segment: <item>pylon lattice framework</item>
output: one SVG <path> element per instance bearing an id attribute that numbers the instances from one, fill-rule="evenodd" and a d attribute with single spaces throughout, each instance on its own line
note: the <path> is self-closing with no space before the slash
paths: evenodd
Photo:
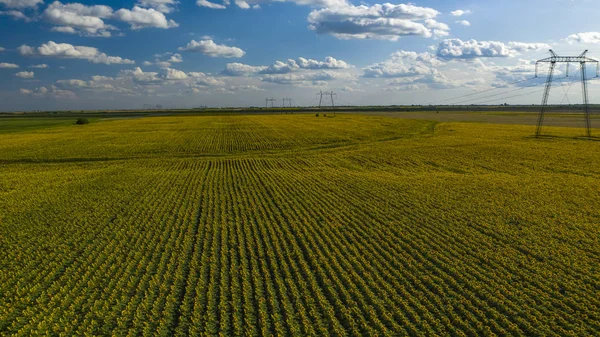
<path id="1" fill-rule="evenodd" d="M 317 92 L 317 96 L 319 96 L 319 108 L 323 107 L 322 106 L 323 100 L 323 96 L 330 96 L 331 100 L 331 108 L 335 108 L 334 99 L 335 96 L 337 96 L 337 94 L 333 92 L 335 91 L 326 92 L 320 91 L 318 94 Z"/>
<path id="2" fill-rule="evenodd" d="M 269 104 L 271 108 L 274 108 L 275 106 L 276 99 L 272 98 L 266 98 L 265 101 L 265 107 L 268 108 L 269 108 Z"/>
<path id="3" fill-rule="evenodd" d="M 541 63 L 550 63 L 550 66 L 546 81 L 545 87 L 542 99 L 541 108 L 538 120 L 536 132 L 536 137 L 540 137 L 545 113 L 547 109 L 548 100 L 553 78 L 553 74 L 557 63 L 566 63 L 566 76 L 568 77 L 569 63 L 579 63 L 580 65 L 583 100 L 583 103 L 587 133 L 587 137 L 591 137 L 591 125 L 589 108 L 588 89 L 587 91 L 586 64 L 589 63 L 596 63 L 596 78 L 599 74 L 599 61 L 586 57 L 588 50 L 586 50 L 578 56 L 559 56 L 552 50 L 550 50 L 551 56 L 537 61 L 535 67 L 535 77 L 538 77 L 538 65 Z"/>

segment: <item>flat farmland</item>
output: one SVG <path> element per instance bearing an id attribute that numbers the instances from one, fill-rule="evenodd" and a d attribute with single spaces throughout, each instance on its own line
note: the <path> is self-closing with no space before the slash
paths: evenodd
<path id="1" fill-rule="evenodd" d="M 58 123 L 43 127 L 0 127 L 0 335 L 230 336 L 363 336 L 492 335 L 587 336 L 600 333 L 600 141 L 580 139 L 583 129 L 549 126 L 544 131 L 553 136 L 535 139 L 532 126 L 470 123 L 369 115 L 338 114 L 336 118 L 300 115 L 174 116 L 94 121 L 86 126 Z"/>
<path id="2" fill-rule="evenodd" d="M 440 111 L 439 113 L 435 111 L 411 112 L 370 112 L 366 114 L 374 115 L 411 119 L 427 120 L 441 122 L 469 122 L 499 124 L 524 125 L 537 125 L 539 112 L 522 112 L 517 110 L 513 111 L 487 112 L 485 111 Z M 581 128 L 585 128 L 585 118 L 583 112 L 552 112 L 546 113 L 543 126 Z M 591 118 L 591 123 L 593 128 L 600 128 L 600 116 L 596 111 L 592 111 Z M 585 136 L 585 130 L 580 134 Z"/>

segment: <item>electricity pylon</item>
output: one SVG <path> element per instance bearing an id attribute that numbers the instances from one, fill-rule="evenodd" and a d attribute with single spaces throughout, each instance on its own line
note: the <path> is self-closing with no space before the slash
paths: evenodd
<path id="1" fill-rule="evenodd" d="M 270 107 L 269 106 L 269 104 L 270 102 L 271 108 L 274 108 L 274 106 L 276 99 L 272 98 L 266 98 L 265 100 L 266 108 Z"/>
<path id="2" fill-rule="evenodd" d="M 292 101 L 294 101 L 290 98 L 283 98 L 282 101 L 282 107 L 290 107 L 291 109 L 292 105 Z M 288 104 L 285 103 L 287 102 Z"/>
<path id="3" fill-rule="evenodd" d="M 535 77 L 538 77 L 538 67 L 539 63 L 550 63 L 550 66 L 546 81 L 544 93 L 542 99 L 540 114 L 538 118 L 536 133 L 536 137 L 540 137 L 546 110 L 550 91 L 552 85 L 553 75 L 555 69 L 556 63 L 567 63 L 567 77 L 568 75 L 569 63 L 579 63 L 580 65 L 583 99 L 583 103 L 587 133 L 587 137 L 591 137 L 591 124 L 589 108 L 588 89 L 587 91 L 586 64 L 589 63 L 596 63 L 596 77 L 599 77 L 599 61 L 586 57 L 588 50 L 586 50 L 578 56 L 559 56 L 552 50 L 550 50 L 551 56 L 537 61 L 535 67 Z"/>
<path id="4" fill-rule="evenodd" d="M 334 109 L 335 107 L 334 101 L 334 97 L 338 94 L 334 93 L 334 91 L 326 92 L 320 91 L 321 92 L 317 93 L 317 96 L 319 96 L 319 110 L 322 106 L 323 101 L 323 96 L 330 96 L 331 102 L 331 108 Z M 333 110 L 334 115 L 335 117 L 335 110 Z"/>
<path id="5" fill-rule="evenodd" d="M 331 107 L 333 108 L 335 107 L 334 102 L 334 96 L 338 95 L 333 91 L 327 92 L 319 91 L 321 92 L 317 93 L 317 96 L 319 96 L 319 109 L 320 107 L 321 109 L 323 96 L 330 96 L 331 100 Z"/>

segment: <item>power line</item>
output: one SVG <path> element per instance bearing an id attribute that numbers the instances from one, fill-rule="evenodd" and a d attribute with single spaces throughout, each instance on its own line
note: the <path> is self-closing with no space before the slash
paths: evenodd
<path id="1" fill-rule="evenodd" d="M 429 105 L 439 105 L 439 103 L 451 101 L 473 96 L 476 95 L 496 90 L 501 89 L 503 89 L 514 85 L 532 80 L 538 79 L 537 74 L 535 77 L 516 81 L 511 83 L 504 84 L 504 85 L 488 89 L 483 90 L 468 94 L 458 96 L 442 100 L 436 101 L 429 103 Z M 460 104 L 460 102 L 456 103 L 446 103 L 449 104 Z M 568 67 L 566 71 L 567 76 L 568 78 Z M 536 75 L 537 73 L 537 66 L 536 68 Z"/>
<path id="2" fill-rule="evenodd" d="M 455 103 L 452 104 L 454 105 L 458 105 L 469 102 L 482 100 L 483 99 L 499 96 L 508 94 L 514 92 L 520 91 L 526 89 L 538 86 L 539 85 L 544 83 L 542 82 L 538 82 L 540 83 L 534 83 L 534 84 L 522 87 L 512 90 L 505 92 L 485 96 L 472 99 L 470 99 Z M 506 98 L 521 96 L 523 95 L 516 95 L 507 97 Z M 499 99 L 491 99 L 493 100 L 489 100 L 489 102 L 495 101 Z M 558 80 L 560 81 L 564 79 L 564 78 L 560 79 Z M 502 100 L 503 97 L 498 98 Z M 485 103 L 478 102 L 478 103 L 483 104 Z"/>
<path id="3" fill-rule="evenodd" d="M 506 94 L 517 91 L 536 86 L 542 83 L 540 82 L 541 83 L 536 83 L 532 85 L 522 87 L 509 91 L 501 93 L 490 95 L 485 96 L 458 102 L 452 104 L 455 105 L 459 105 L 466 102 L 475 101 L 486 98 L 493 97 Z"/>
<path id="4" fill-rule="evenodd" d="M 468 97 L 487 92 L 495 90 L 501 89 L 520 83 L 528 81 L 535 79 L 535 77 L 532 78 L 520 80 L 510 83 L 497 87 L 492 88 L 483 90 L 477 92 L 459 96 L 442 100 L 432 102 L 427 105 L 439 105 L 439 103 L 444 102 L 450 101 L 463 98 Z"/>
<path id="5" fill-rule="evenodd" d="M 541 92 L 545 89 L 541 88 L 536 90 L 535 90 L 519 94 L 507 96 L 508 97 L 501 97 L 495 98 L 491 100 L 480 103 L 478 104 L 485 105 L 492 102 L 496 102 L 502 100 L 506 100 L 517 97 L 528 95 L 536 93 Z"/>
<path id="6" fill-rule="evenodd" d="M 564 87 L 565 87 L 564 83 L 561 83 L 561 88 L 562 88 L 565 95 L 561 101 L 560 105 L 561 103 L 562 105 L 565 100 L 565 98 L 570 106 L 570 101 L 568 97 L 568 95 L 575 81 L 573 80 L 569 82 L 568 88 L 566 91 Z M 574 78 L 573 76 L 572 78 Z"/>

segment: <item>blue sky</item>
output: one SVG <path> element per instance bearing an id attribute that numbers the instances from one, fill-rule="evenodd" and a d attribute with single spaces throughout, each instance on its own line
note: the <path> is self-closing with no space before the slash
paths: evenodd
<path id="1" fill-rule="evenodd" d="M 547 56 L 550 47 L 560 54 L 578 54 L 585 49 L 590 49 L 589 57 L 600 57 L 600 27 L 595 17 L 600 9 L 600 2 L 591 0 L 487 1 L 354 2 L 346 0 L 305 0 L 283 1 L 261 0 L 160 0 L 67 2 L 36 0 L 0 0 L 0 106 L 0 110 L 140 108 L 145 104 L 182 108 L 201 106 L 263 106 L 266 97 L 294 99 L 294 105 L 315 105 L 317 92 L 335 90 L 339 105 L 397 104 L 462 103 L 461 96 L 496 87 L 489 95 L 473 96 L 467 103 L 539 103 L 541 80 L 533 80 L 534 60 Z M 564 68 L 557 70 L 557 83 L 549 100 L 553 103 L 580 101 L 576 68 L 572 65 L 571 77 L 565 79 Z M 596 104 L 600 98 L 600 86 L 590 79 L 590 97 Z M 590 78 L 596 73 L 590 66 Z"/>

